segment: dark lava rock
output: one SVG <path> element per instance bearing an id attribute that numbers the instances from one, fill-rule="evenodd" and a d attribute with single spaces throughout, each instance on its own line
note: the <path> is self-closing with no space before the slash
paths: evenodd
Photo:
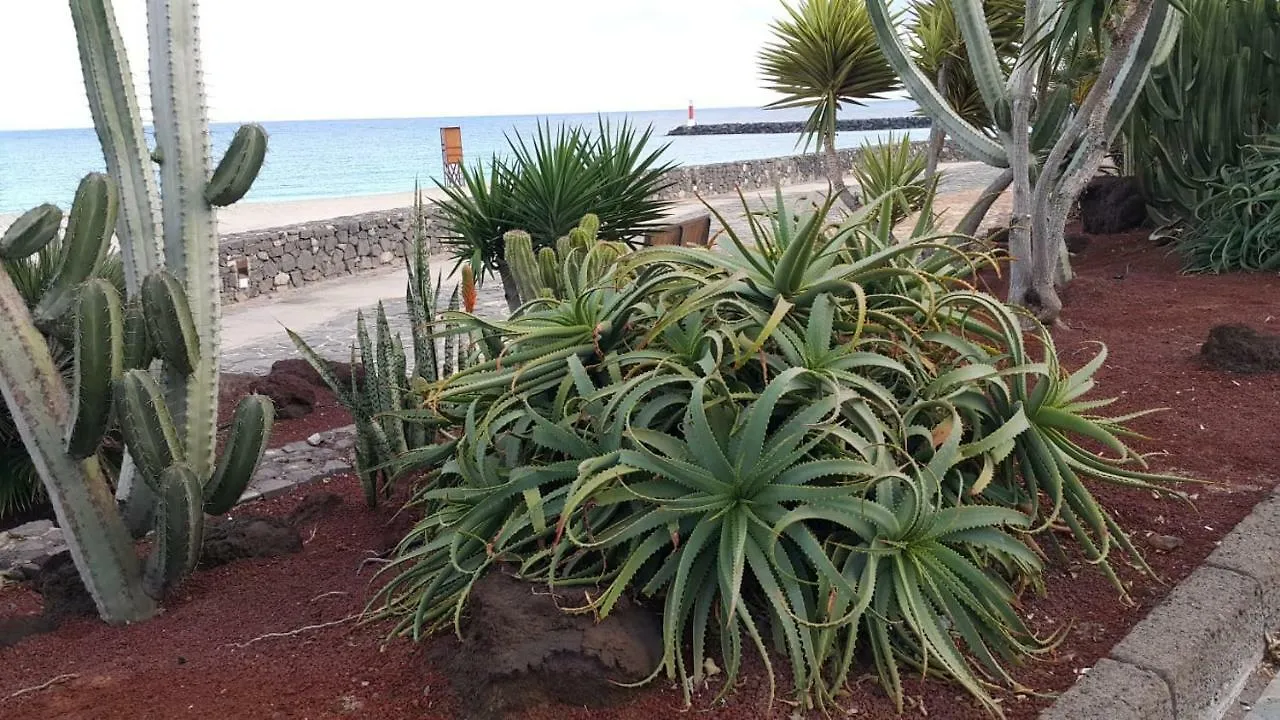
<path id="1" fill-rule="evenodd" d="M 316 370 L 305 359 L 281 359 L 273 363 L 268 377 L 282 375 L 294 375 L 314 386 L 329 389 L 327 385 Z M 362 365 L 333 361 L 327 361 L 328 369 L 343 389 L 349 389 L 354 375 L 357 382 L 363 382 L 364 372 Z"/>
<path id="2" fill-rule="evenodd" d="M 294 524 L 285 519 L 270 517 L 244 517 L 222 520 L 212 520 L 206 523 L 199 564 L 203 568 L 212 568 L 245 558 L 274 557 L 300 552 L 303 547 L 302 539 Z"/>
<path id="3" fill-rule="evenodd" d="M 1137 180 L 1131 177 L 1099 176 L 1092 179 L 1082 192 L 1079 199 L 1081 225 L 1085 233 L 1093 234 L 1111 234 L 1125 232 L 1142 226 L 1147 220 L 1147 205 Z"/>
<path id="4" fill-rule="evenodd" d="M 660 662 L 662 653 L 660 617 L 624 599 L 605 619 L 597 623 L 593 615 L 569 615 L 559 608 L 547 589 L 508 576 L 499 568 L 490 572 L 473 587 L 469 600 L 469 616 L 461 648 L 452 643 L 437 649 L 431 661 L 444 669 L 463 705 L 463 717 L 472 720 L 493 720 L 524 717 L 528 709 L 551 703 L 594 708 L 616 704 L 628 698 L 632 691 L 612 683 L 644 679 Z M 582 594 L 558 590 L 561 606 L 574 607 L 582 604 Z"/>
<path id="5" fill-rule="evenodd" d="M 1239 324 L 1218 325 L 1210 330 L 1208 340 L 1202 345 L 1201 354 L 1209 365 L 1217 369 L 1245 374 L 1280 372 L 1280 335 L 1261 333 L 1246 325 Z"/>
<path id="6" fill-rule="evenodd" d="M 264 395 L 274 403 L 277 419 L 295 419 L 307 416 L 314 410 L 315 398 L 315 387 L 302 378 L 296 375 L 273 373 L 254 382 L 250 388 L 252 392 Z"/>
<path id="7" fill-rule="evenodd" d="M 9 647 L 32 635 L 56 631 L 65 620 L 83 617 L 97 617 L 96 605 L 83 584 L 69 552 L 65 550 L 48 558 L 27 581 L 28 585 L 43 597 L 42 615 L 31 617 L 0 618 L 0 648 Z"/>
<path id="8" fill-rule="evenodd" d="M 754 122 L 752 123 L 719 123 L 677 127 L 668 132 L 668 136 L 699 135 L 758 134 L 789 134 L 803 132 L 804 122 Z M 845 119 L 837 121 L 837 130 L 841 132 L 852 131 L 865 131 L 927 128 L 931 127 L 931 120 L 924 116 L 904 116 L 906 117 Z"/>

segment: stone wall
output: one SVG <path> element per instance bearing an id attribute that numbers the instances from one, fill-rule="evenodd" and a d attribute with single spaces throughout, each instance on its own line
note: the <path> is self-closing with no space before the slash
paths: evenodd
<path id="1" fill-rule="evenodd" d="M 662 196 L 666 199 L 675 200 L 692 199 L 698 195 L 709 196 L 736 192 L 737 187 L 746 192 L 772 189 L 779 183 L 784 186 L 824 180 L 826 176 L 822 156 L 813 154 L 682 167 L 670 172 L 675 182 Z M 948 140 L 940 156 L 941 163 L 967 159 Z M 863 150 L 859 147 L 837 151 L 844 167 L 851 167 Z M 927 142 L 912 143 L 918 150 L 925 151 Z"/>
<path id="2" fill-rule="evenodd" d="M 412 236 L 411 207 L 227 235 L 221 239 L 223 302 L 236 302 L 327 279 L 337 278 L 401 263 Z M 789 185 L 823 180 L 825 175 L 821 158 L 812 154 L 675 168 L 671 173 L 673 184 L 661 197 L 670 201 L 735 192 L 735 187 L 747 192 L 772 189 L 776 184 Z M 427 234 L 434 242 L 443 232 L 433 205 L 428 205 Z M 850 167 L 862 149 L 840 150 L 841 162 Z M 965 159 L 948 143 L 941 156 L 943 161 Z"/>
<path id="3" fill-rule="evenodd" d="M 224 302 L 235 302 L 323 280 L 345 276 L 401 263 L 412 238 L 412 208 L 401 208 L 274 228 L 224 235 L 220 242 Z M 432 237 L 439 233 L 439 224 L 430 206 L 426 223 L 428 236 Z"/>

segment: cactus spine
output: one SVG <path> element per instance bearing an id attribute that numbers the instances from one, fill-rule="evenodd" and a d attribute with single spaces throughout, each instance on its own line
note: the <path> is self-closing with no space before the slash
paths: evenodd
<path id="1" fill-rule="evenodd" d="M 104 620 L 131 623 L 155 611 L 149 593 L 158 596 L 194 567 L 202 536 L 202 508 L 225 507 L 241 494 L 268 434 L 272 415 L 262 409 L 262 399 L 246 398 L 224 465 L 215 470 L 220 304 L 220 283 L 213 204 L 234 202 L 247 191 L 262 163 L 267 137 L 258 125 L 239 132 L 233 148 L 212 175 L 199 52 L 195 0 L 147 0 L 149 63 L 156 152 L 149 151 L 127 57 L 109 0 L 71 0 L 86 91 L 111 181 L 100 175 L 88 175 L 76 195 L 64 241 L 68 257 L 33 313 L 22 307 L 7 275 L 0 279 L 0 383 L 61 521 L 77 567 Z M 79 407 L 72 422 L 69 395 L 38 342 L 37 326 L 63 321 L 82 285 L 105 256 L 113 230 L 120 243 L 130 309 L 126 324 L 118 307 L 91 287 L 81 306 Z M 113 409 L 121 422 L 128 451 L 117 487 L 125 519 L 118 513 L 107 483 L 93 457 L 79 461 Z M 157 542 L 144 579 L 128 535 L 147 531 L 143 521 L 154 517 Z M 116 385 L 108 410 L 102 407 L 103 388 L 87 375 L 93 368 L 108 366 L 107 378 L 127 365 L 131 368 Z M 151 348 L 130 345 L 127 358 L 102 346 L 121 347 L 125 331 L 133 339 L 144 333 L 158 352 L 160 385 L 146 368 L 153 364 Z M 33 247 L 37 238 L 13 236 L 7 248 Z M 219 499 L 214 506 L 204 503 L 205 495 Z M 159 165 L 158 187 L 153 162 Z"/>

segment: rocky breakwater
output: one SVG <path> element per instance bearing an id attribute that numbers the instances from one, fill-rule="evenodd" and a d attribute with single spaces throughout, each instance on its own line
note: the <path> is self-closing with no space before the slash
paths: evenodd
<path id="1" fill-rule="evenodd" d="M 752 123 L 719 123 L 677 127 L 668 132 L 667 136 L 754 134 L 791 134 L 800 133 L 804 126 L 804 122 L 756 122 Z M 931 128 L 930 118 L 919 116 L 906 116 L 907 117 L 849 119 L 837 121 L 837 132 L 855 131 L 874 131 Z"/>

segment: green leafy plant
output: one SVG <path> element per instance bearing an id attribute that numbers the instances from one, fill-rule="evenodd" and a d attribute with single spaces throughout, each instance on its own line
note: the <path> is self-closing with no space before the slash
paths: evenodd
<path id="1" fill-rule="evenodd" d="M 1187 270 L 1197 272 L 1224 272 L 1236 270 L 1273 271 L 1280 269 L 1280 135 L 1271 135 L 1245 148 L 1240 164 L 1222 167 L 1216 176 L 1205 180 L 1206 196 L 1196 208 L 1194 219 L 1178 240 L 1177 249 L 1185 258 Z"/>
<path id="2" fill-rule="evenodd" d="M 1120 439 L 1133 416 L 1110 418 L 1094 414 L 1106 402 L 1086 398 L 1102 356 L 1071 374 L 1061 369 L 1049 332 L 966 281 L 989 257 L 921 220 L 897 238 L 890 217 L 905 195 L 895 188 L 839 225 L 829 222 L 833 197 L 813 212 L 797 212 L 783 203 L 748 220 L 750 237 L 728 235 L 722 249 L 659 247 L 624 254 L 589 284 L 527 303 L 505 322 L 450 311 L 436 325 L 438 335 L 485 329 L 499 346 L 490 359 L 420 389 L 422 406 L 435 416 L 441 436 L 413 502 L 423 518 L 402 542 L 369 609 L 371 618 L 394 620 L 394 632 L 417 638 L 461 622 L 471 586 L 496 565 L 531 582 L 596 588 L 580 611 L 606 617 L 624 595 L 651 599 L 663 608 L 663 658 L 653 674 L 672 677 L 690 697 L 708 656 L 718 657 L 727 674 L 721 695 L 735 688 L 745 646 L 762 656 L 771 683 L 779 656 L 792 680 L 791 696 L 806 704 L 835 711 L 862 649 L 867 649 L 886 690 L 902 704 L 901 667 L 951 677 L 998 715 L 989 682 L 1017 688 L 1011 666 L 1057 642 L 1035 636 L 1014 611 L 1021 595 L 1041 589 L 1041 544 L 1056 545 L 1053 528 L 1069 527 L 1080 555 L 1109 573 L 1118 556 L 1142 563 L 1120 526 L 1088 489 L 1098 481 L 1164 493 L 1173 478 L 1150 473 Z"/>
<path id="3" fill-rule="evenodd" d="M 858 205 L 843 183 L 845 172 L 835 148 L 837 114 L 844 103 L 861 104 L 900 87 L 900 83 L 878 46 L 865 3 L 854 0 L 804 0 L 799 6 L 783 5 L 788 17 L 774 22 L 771 28 L 773 38 L 759 54 L 759 66 L 767 88 L 781 94 L 782 98 L 769 104 L 767 108 L 805 108 L 811 111 L 804 127 L 802 142 L 821 146 L 828 182 L 850 209 Z"/>
<path id="4" fill-rule="evenodd" d="M 438 206 L 449 236 L 444 240 L 459 263 L 470 263 L 479 281 L 489 272 L 496 272 L 502 280 L 511 312 L 519 306 L 520 300 L 514 288 L 515 279 L 506 263 L 503 238 L 510 229 L 529 232 L 535 251 L 551 246 L 568 233 L 589 213 L 597 217 L 599 238 L 609 241 L 629 241 L 662 218 L 669 203 L 657 197 L 669 184 L 668 173 L 675 165 L 661 161 L 666 145 L 652 148 L 652 127 L 639 133 L 628 121 L 615 125 L 601 118 L 595 131 L 576 126 L 553 126 L 541 123 L 532 137 L 507 136 L 510 157 L 493 159 L 487 171 L 479 166 L 463 172 L 466 189 L 441 186 L 448 196 Z"/>
<path id="5" fill-rule="evenodd" d="M 927 160 L 925 154 L 914 148 L 906 135 L 897 143 L 891 134 L 887 141 L 878 145 L 865 143 L 853 167 L 853 173 L 859 184 L 864 198 L 874 199 L 895 190 L 905 195 L 906 203 L 895 203 L 892 217 L 895 221 L 906 217 L 908 212 L 919 208 L 927 193 L 927 181 L 925 175 Z"/>
<path id="6" fill-rule="evenodd" d="M 384 304 L 378 302 L 374 334 L 370 334 L 363 310 L 357 313 L 356 341 L 351 354 L 352 377 L 350 385 L 341 384 L 327 362 L 296 332 L 286 331 L 295 346 L 351 414 L 357 427 L 356 470 L 361 480 L 369 507 L 375 507 L 380 493 L 389 493 L 395 480 L 408 465 L 429 460 L 418 452 L 433 441 L 431 413 L 425 414 L 414 389 L 450 376 L 478 359 L 482 347 L 469 332 L 460 338 L 452 333 L 440 344 L 431 329 L 443 311 L 458 311 L 462 302 L 469 313 L 475 311 L 475 279 L 470 266 L 464 266 L 462 283 L 452 291 L 447 308 L 441 308 L 442 277 L 432 284 L 422 194 L 415 189 L 413 242 L 406 256 L 407 282 L 405 301 L 410 320 L 413 365 L 412 369 L 402 336 L 392 333 Z"/>

